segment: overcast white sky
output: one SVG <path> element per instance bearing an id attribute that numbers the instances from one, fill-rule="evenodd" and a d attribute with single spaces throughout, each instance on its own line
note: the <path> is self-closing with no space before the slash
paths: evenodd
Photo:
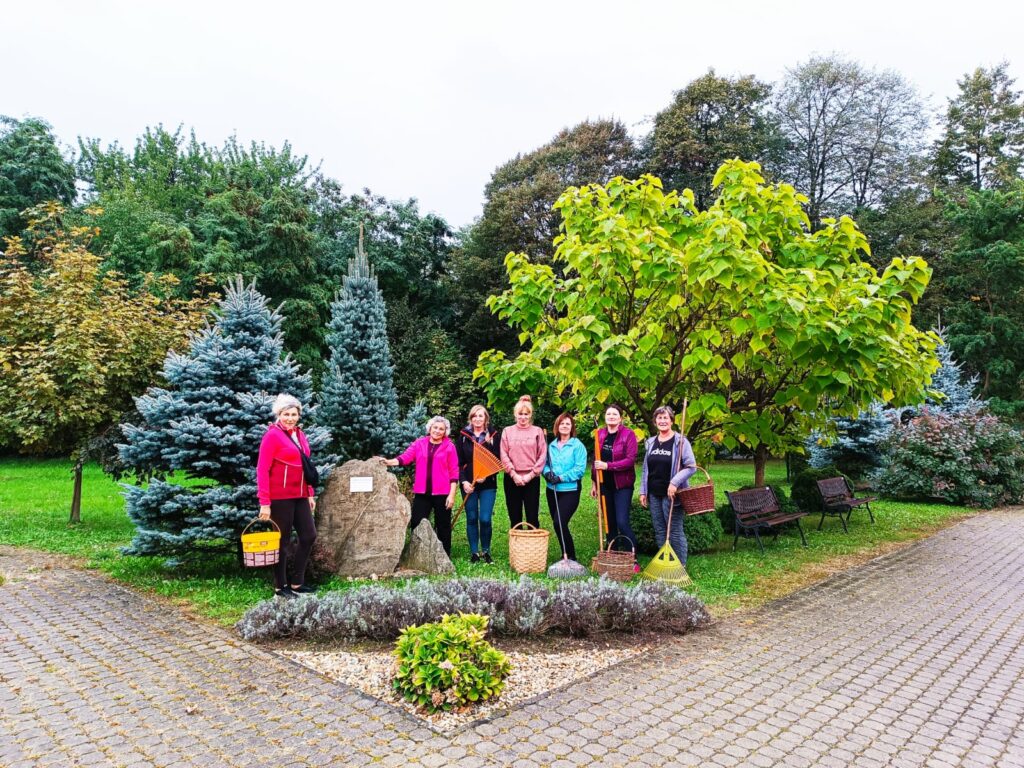
<path id="1" fill-rule="evenodd" d="M 437 212 L 458 228 L 480 214 L 483 188 L 496 166 L 547 141 L 559 130 L 587 118 L 615 117 L 640 134 L 644 121 L 669 103 L 674 92 L 711 67 L 723 75 L 752 74 L 770 82 L 813 53 L 840 52 L 870 67 L 899 70 L 940 108 L 956 89 L 956 80 L 969 70 L 1009 59 L 1013 76 L 1022 76 L 1024 2 L 967 2 L 847 2 L 807 1 L 619 2 L 565 0 L 494 2 L 250 2 L 175 0 L 168 2 L 8 0 L 0 13 L 4 73 L 0 82 L 0 114 L 43 117 L 68 147 L 81 135 L 131 145 L 147 125 L 195 127 L 198 139 L 217 146 L 231 133 L 279 146 L 287 139 L 353 193 L 366 186 L 390 198 L 417 197 L 423 210 Z"/>

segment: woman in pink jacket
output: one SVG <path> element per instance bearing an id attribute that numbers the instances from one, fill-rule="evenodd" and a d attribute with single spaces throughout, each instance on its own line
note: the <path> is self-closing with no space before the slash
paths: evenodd
<path id="1" fill-rule="evenodd" d="M 388 467 L 415 465 L 413 488 L 414 495 L 410 525 L 413 529 L 433 512 L 435 532 L 447 554 L 451 556 L 451 510 L 455 500 L 459 477 L 459 465 L 455 444 L 449 439 L 450 423 L 445 417 L 435 416 L 426 425 L 427 435 L 416 440 L 398 457 L 391 459 L 379 459 Z"/>
<path id="2" fill-rule="evenodd" d="M 275 594 L 283 598 L 295 598 L 301 593 L 310 593 L 316 590 L 305 584 L 305 573 L 310 553 L 317 535 L 313 515 L 315 507 L 314 489 L 306 484 L 300 453 L 310 456 L 310 448 L 305 435 L 298 426 L 302 405 L 296 398 L 287 394 L 279 394 L 271 407 L 277 421 L 268 427 L 261 441 L 257 465 L 257 490 L 260 507 L 260 519 L 273 521 L 281 531 L 279 558 L 274 570 Z M 298 534 L 299 546 L 294 555 L 292 581 L 287 580 L 287 550 L 293 527 Z"/>

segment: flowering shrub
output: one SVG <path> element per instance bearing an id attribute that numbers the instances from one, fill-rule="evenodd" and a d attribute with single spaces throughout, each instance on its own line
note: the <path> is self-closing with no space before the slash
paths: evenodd
<path id="1" fill-rule="evenodd" d="M 990 413 L 982 411 L 950 415 L 925 409 L 904 428 L 895 431 L 888 444 L 889 462 L 879 477 L 878 488 L 884 495 L 898 499 L 936 499 L 956 504 L 988 508 L 1003 504 L 1020 502 L 1024 497 L 1024 448 L 1021 444 L 1022 435 Z"/>
<path id="2" fill-rule="evenodd" d="M 603 578 L 560 583 L 553 589 L 524 575 L 518 582 L 464 578 L 437 581 L 419 580 L 394 589 L 377 584 L 288 601 L 270 600 L 256 605 L 245 614 L 235 627 L 245 640 L 258 641 L 287 637 L 303 637 L 316 640 L 366 638 L 391 641 L 408 627 L 440 620 L 445 614 L 472 613 L 489 617 L 490 628 L 496 635 L 529 636 L 551 633 L 581 636 L 610 631 L 629 632 L 651 631 L 681 634 L 707 625 L 711 619 L 702 602 L 679 588 L 659 582 L 644 582 L 627 586 Z"/>
<path id="3" fill-rule="evenodd" d="M 396 644 L 397 669 L 392 685 L 405 699 L 430 712 L 448 711 L 486 700 L 500 694 L 504 686 L 504 679 L 512 669 L 507 657 L 484 640 L 488 622 L 487 616 L 472 614 L 444 615 L 440 621 L 407 628 L 401 634 Z"/>

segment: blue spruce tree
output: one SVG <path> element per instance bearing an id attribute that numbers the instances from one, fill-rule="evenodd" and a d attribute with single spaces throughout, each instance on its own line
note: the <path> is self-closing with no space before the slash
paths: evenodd
<path id="1" fill-rule="evenodd" d="M 187 354 L 170 353 L 162 370 L 167 388 L 152 388 L 135 402 L 142 421 L 136 425 L 121 426 L 127 442 L 118 446 L 122 461 L 145 485 L 125 485 L 128 515 L 137 528 L 127 555 L 185 555 L 198 549 L 234 549 L 242 529 L 257 511 L 255 468 L 259 445 L 267 424 L 273 419 L 270 404 L 279 392 L 291 393 L 304 404 L 303 419 L 307 424 L 312 415 L 310 378 L 283 351 L 282 316 L 268 308 L 266 298 L 239 279 L 227 288 L 214 323 L 193 336 Z M 327 429 L 303 426 L 318 464 L 332 460 L 323 453 L 330 439 Z"/>
<path id="2" fill-rule="evenodd" d="M 944 332 L 941 328 L 937 331 L 943 342 L 937 349 L 937 356 L 940 362 L 940 367 L 933 376 L 930 388 L 942 394 L 941 398 L 928 397 L 927 402 L 929 408 L 954 415 L 976 411 L 985 404 L 974 396 L 979 380 L 976 375 L 965 380 L 961 364 L 955 360 L 952 350 L 945 341 Z"/>
<path id="3" fill-rule="evenodd" d="M 867 410 L 860 413 L 857 418 L 836 417 L 832 419 L 835 431 L 835 438 L 818 432 L 812 433 L 806 444 L 810 466 L 817 468 L 833 466 L 851 477 L 866 477 L 883 466 L 883 444 L 891 434 L 899 415 L 899 409 L 888 409 L 880 402 L 874 402 Z"/>
<path id="4" fill-rule="evenodd" d="M 836 436 L 834 440 L 820 433 L 812 434 L 806 444 L 810 465 L 817 468 L 835 466 L 847 474 L 857 477 L 869 476 L 885 464 L 884 444 L 897 424 L 915 415 L 915 408 L 887 408 L 879 401 L 854 419 L 844 418 L 833 418 Z M 955 415 L 976 411 L 984 406 L 984 402 L 973 396 L 978 380 L 977 376 L 964 380 L 961 364 L 954 359 L 952 349 L 943 341 L 936 352 L 941 365 L 932 378 L 930 389 L 940 394 L 938 398 L 930 395 L 926 399 L 926 405 L 930 410 Z M 943 338 L 943 331 L 940 327 L 937 332 Z"/>
<path id="5" fill-rule="evenodd" d="M 348 273 L 343 279 L 343 285 L 331 307 L 331 318 L 326 336 L 330 359 L 322 385 L 321 422 L 331 430 L 335 449 L 342 459 L 365 459 L 381 453 L 394 454 L 422 432 L 426 414 L 422 406 L 412 407 L 405 419 L 400 419 L 386 327 L 386 305 L 373 270 L 363 249 L 361 232 L 355 256 L 350 259 Z"/>

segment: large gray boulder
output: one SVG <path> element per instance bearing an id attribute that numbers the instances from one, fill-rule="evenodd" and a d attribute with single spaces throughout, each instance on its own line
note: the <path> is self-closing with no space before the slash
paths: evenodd
<path id="1" fill-rule="evenodd" d="M 400 563 L 402 568 L 427 574 L 451 575 L 455 574 L 455 568 L 428 520 L 423 519 L 413 531 L 408 544 L 402 554 Z"/>
<path id="2" fill-rule="evenodd" d="M 406 532 L 411 516 L 411 504 L 401 492 L 396 478 L 380 462 L 351 460 L 333 471 L 317 501 L 318 546 L 328 562 L 324 564 L 339 575 L 361 577 L 374 575 L 389 576 L 395 571 L 404 546 Z M 352 491 L 353 487 L 364 486 L 372 481 L 372 492 Z"/>

